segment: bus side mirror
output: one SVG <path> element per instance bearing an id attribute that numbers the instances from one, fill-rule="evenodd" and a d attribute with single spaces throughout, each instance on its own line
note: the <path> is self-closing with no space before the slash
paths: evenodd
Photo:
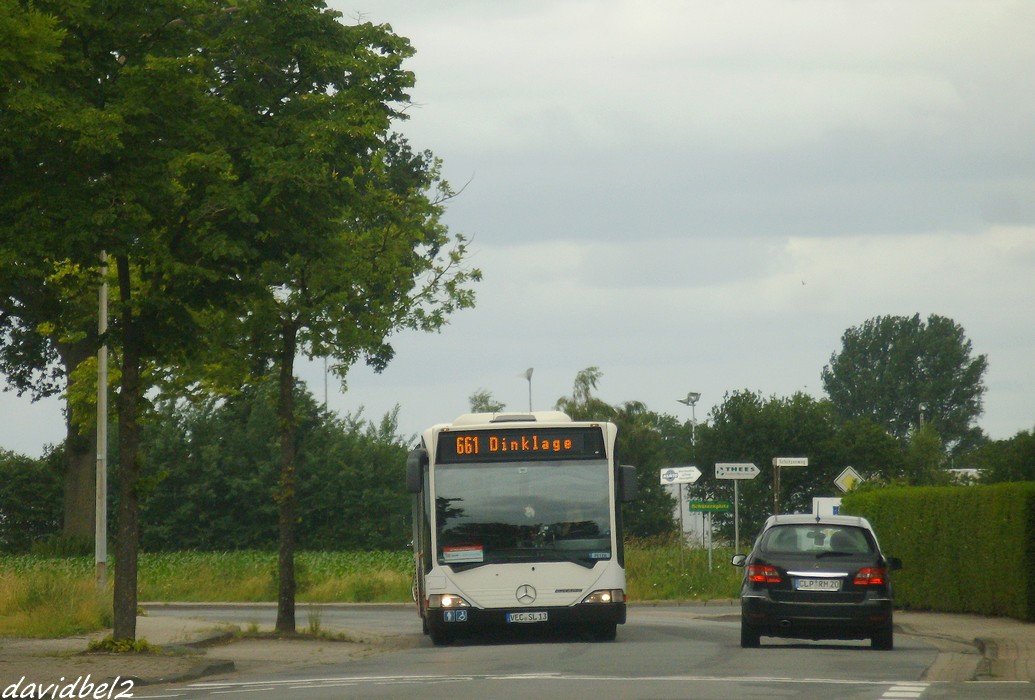
<path id="1" fill-rule="evenodd" d="M 621 465 L 619 475 L 620 475 L 621 499 L 624 502 L 630 502 L 635 501 L 638 497 L 638 483 L 636 467 L 628 465 Z"/>
<path id="2" fill-rule="evenodd" d="M 429 461 L 427 450 L 423 448 L 418 448 L 413 450 L 408 454 L 406 466 L 406 488 L 409 493 L 419 493 L 422 489 L 422 477 L 424 467 L 428 465 Z"/>

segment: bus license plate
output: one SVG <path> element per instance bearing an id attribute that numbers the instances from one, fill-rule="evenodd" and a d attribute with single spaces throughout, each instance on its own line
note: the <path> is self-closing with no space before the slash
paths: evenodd
<path id="1" fill-rule="evenodd" d="M 802 591 L 839 591 L 841 588 L 841 579 L 822 579 L 800 578 L 796 580 L 796 589 Z"/>
<path id="2" fill-rule="evenodd" d="M 531 623 L 544 622 L 548 620 L 548 612 L 513 612 L 505 614 L 507 623 Z"/>

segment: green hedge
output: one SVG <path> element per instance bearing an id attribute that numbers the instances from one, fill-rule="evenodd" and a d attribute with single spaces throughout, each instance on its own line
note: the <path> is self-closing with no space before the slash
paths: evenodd
<path id="1" fill-rule="evenodd" d="M 843 499 L 841 513 L 863 515 L 874 525 L 885 553 L 903 559 L 903 569 L 894 575 L 896 603 L 901 608 L 1005 616 L 1030 621 L 1035 620 L 1035 483 L 1010 483 L 987 486 L 889 488 L 850 494 Z"/>

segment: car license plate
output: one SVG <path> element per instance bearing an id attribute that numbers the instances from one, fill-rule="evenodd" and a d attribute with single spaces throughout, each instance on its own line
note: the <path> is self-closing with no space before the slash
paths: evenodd
<path id="1" fill-rule="evenodd" d="M 512 612 L 506 614 L 506 619 L 508 623 L 529 623 L 544 622 L 548 620 L 548 613 L 544 611 L 545 612 Z"/>
<path id="2" fill-rule="evenodd" d="M 805 591 L 841 591 L 841 579 L 797 578 L 795 581 L 796 590 Z"/>

